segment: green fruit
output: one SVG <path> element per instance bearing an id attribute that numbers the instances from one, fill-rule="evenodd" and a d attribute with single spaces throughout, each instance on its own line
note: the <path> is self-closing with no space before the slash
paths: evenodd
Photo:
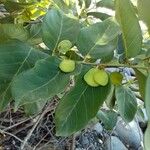
<path id="1" fill-rule="evenodd" d="M 84 79 L 88 85 L 89 85 L 93 87 L 97 87 L 100 85 L 98 84 L 94 81 L 94 77 L 93 79 L 95 72 L 98 70 L 95 68 L 90 69 L 84 76 Z"/>
<path id="2" fill-rule="evenodd" d="M 106 86 L 108 83 L 109 78 L 107 72 L 105 70 L 101 70 L 97 69 L 97 70 L 94 74 L 94 81 L 98 84 L 102 86 Z"/>
<path id="3" fill-rule="evenodd" d="M 113 84 L 116 85 L 121 85 L 123 79 L 123 75 L 121 73 L 117 72 L 112 72 L 110 75 L 110 79 Z"/>
<path id="4" fill-rule="evenodd" d="M 64 53 L 65 53 L 71 49 L 72 45 L 72 43 L 68 40 L 64 40 L 62 41 L 58 44 L 58 48 L 59 52 Z"/>
<path id="5" fill-rule="evenodd" d="M 59 64 L 59 68 L 64 72 L 68 73 L 74 71 L 75 67 L 75 61 L 67 59 L 66 59 L 62 60 L 63 61 Z"/>

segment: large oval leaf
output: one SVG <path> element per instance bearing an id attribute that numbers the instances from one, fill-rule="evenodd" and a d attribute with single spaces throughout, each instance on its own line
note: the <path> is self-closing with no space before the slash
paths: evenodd
<path id="1" fill-rule="evenodd" d="M 135 71 L 139 86 L 139 91 L 143 99 L 145 99 L 145 92 L 146 84 L 147 76 L 144 72 L 143 70 L 134 69 L 134 71 Z"/>
<path id="2" fill-rule="evenodd" d="M 105 101 L 106 104 L 108 108 L 113 109 L 113 108 L 115 105 L 115 100 L 116 102 L 115 95 L 115 87 L 112 83 L 110 90 L 110 91 Z"/>
<path id="3" fill-rule="evenodd" d="M 104 59 L 105 58 L 106 60 L 106 57 L 110 57 L 110 55 L 113 55 L 114 51 L 115 47 L 116 49 L 117 42 L 116 38 L 120 32 L 118 26 L 115 21 L 111 18 L 108 19 L 102 22 L 94 24 L 88 27 L 85 27 L 81 29 L 77 42 L 77 46 L 79 50 L 82 54 L 86 56 L 86 55 L 90 55 L 91 57 Z"/>
<path id="4" fill-rule="evenodd" d="M 147 79 L 146 86 L 146 90 L 145 101 L 146 109 L 149 120 L 150 120 L 150 74 Z"/>
<path id="5" fill-rule="evenodd" d="M 87 9 L 90 5 L 92 0 L 83 0 L 85 1 L 85 5 Z"/>
<path id="6" fill-rule="evenodd" d="M 113 129 L 115 126 L 117 122 L 117 118 L 118 114 L 114 111 L 113 110 L 105 111 L 107 110 L 104 111 L 100 110 L 99 112 L 98 110 L 97 117 L 100 121 L 101 120 L 104 125 L 105 129 L 109 130 L 113 130 Z"/>
<path id="7" fill-rule="evenodd" d="M 72 18 L 66 15 L 61 11 L 60 11 L 53 9 L 46 14 L 43 24 L 42 28 L 43 34 L 43 39 L 45 44 L 53 51 L 55 51 L 60 41 L 65 40 L 69 40 L 73 43 L 75 42 L 79 32 L 80 26 L 78 20 L 74 18 Z"/>
<path id="8" fill-rule="evenodd" d="M 142 35 L 140 26 L 138 20 L 131 2 L 129 1 L 131 0 L 116 0 L 116 17 L 119 23 L 122 30 L 123 39 L 126 53 L 126 57 L 131 58 L 129 57 L 134 57 L 140 53 L 142 45 Z"/>
<path id="9" fill-rule="evenodd" d="M 30 116 L 32 116 L 41 112 L 44 106 L 46 105 L 47 101 L 43 102 L 44 101 L 37 101 L 39 102 L 29 103 L 28 103 L 24 105 L 23 106 L 25 114 L 25 115 Z"/>
<path id="10" fill-rule="evenodd" d="M 122 86 L 118 86 L 117 88 L 116 86 L 116 90 L 115 93 L 118 107 L 120 114 L 124 120 L 128 122 L 132 121 L 134 117 L 137 110 L 137 103 L 136 98 L 133 92 L 128 88 L 126 88 Z"/>
<path id="11" fill-rule="evenodd" d="M 64 1 L 63 0 L 55 0 L 54 2 L 55 2 L 55 5 L 64 12 L 68 13 L 69 12 L 69 8 L 65 2 L 66 0 Z M 69 1 L 68 3 L 70 3 Z M 68 1 L 68 0 L 67 1 Z M 69 0 L 70 1 L 70 0 Z"/>
<path id="12" fill-rule="evenodd" d="M 3 44 L 0 45 L 0 85 L 0 111 L 4 108 L 5 108 L 11 99 L 11 96 L 10 87 L 15 76 L 16 76 L 21 72 L 30 68 L 34 66 L 35 62 L 40 59 L 42 59 L 48 57 L 48 55 L 37 50 L 24 43 L 17 41 L 13 41 Z"/>
<path id="13" fill-rule="evenodd" d="M 17 39 L 22 41 L 26 41 L 28 38 L 28 33 L 23 26 L 24 25 L 18 24 L 0 24 L 0 32 L 2 36 L 0 36 L 0 43 L 4 42 L 11 39 Z"/>
<path id="14" fill-rule="evenodd" d="M 100 7 L 105 7 L 110 9 L 114 9 L 114 4 L 115 6 L 114 1 L 115 0 L 101 0 L 95 4 L 97 5 L 95 6 Z"/>
<path id="15" fill-rule="evenodd" d="M 109 18 L 110 16 L 111 18 L 111 16 L 105 13 L 101 12 L 88 12 L 87 14 L 88 16 L 92 16 L 96 18 L 103 20 L 102 21 Z"/>
<path id="16" fill-rule="evenodd" d="M 68 72 L 67 74 L 62 72 L 59 68 L 58 66 L 59 66 L 60 61 L 58 58 L 54 57 L 52 57 L 45 59 L 41 60 L 36 63 L 34 68 L 24 72 L 20 74 L 13 80 L 12 87 L 12 93 L 13 97 L 15 100 L 15 107 L 16 109 L 19 105 L 23 105 L 28 103 L 32 103 L 40 101 L 44 101 L 45 102 L 57 94 L 63 91 L 68 84 L 69 84 L 70 79 L 70 75 Z M 80 71 L 80 67 L 77 66 L 75 71 Z"/>
<path id="17" fill-rule="evenodd" d="M 76 132 L 85 127 L 92 118 L 95 117 L 98 111 L 100 106 L 102 105 L 108 94 L 110 90 L 110 84 L 104 87 L 101 86 L 94 88 L 87 85 L 83 78 L 84 75 L 87 70 L 88 69 L 83 68 L 86 70 L 82 70 L 82 73 L 78 76 L 76 78 L 75 82 L 75 86 L 68 94 L 63 97 L 58 106 L 56 110 L 56 117 L 55 115 L 56 123 L 56 127 L 57 135 L 62 136 L 68 136 Z"/>
<path id="18" fill-rule="evenodd" d="M 149 13 L 150 1 L 148 0 L 139 0 L 137 1 L 138 3 L 137 2 L 138 6 L 137 4 L 138 12 L 140 19 L 142 19 L 146 24 L 148 26 L 149 32 L 150 34 L 150 18 Z"/>
<path id="19" fill-rule="evenodd" d="M 17 0 L 17 2 L 12 0 L 10 1 L 6 0 L 8 1 L 3 1 L 5 6 L 6 10 L 11 13 L 16 12 L 14 13 L 19 13 L 24 10 L 24 9 L 32 6 L 34 4 L 32 3 L 27 3 L 25 2 L 21 3 L 23 2 L 18 2 Z"/>
<path id="20" fill-rule="evenodd" d="M 150 139 L 150 122 L 148 122 L 148 125 L 144 135 L 144 142 L 145 150 L 149 150 L 150 146 L 149 137 Z"/>

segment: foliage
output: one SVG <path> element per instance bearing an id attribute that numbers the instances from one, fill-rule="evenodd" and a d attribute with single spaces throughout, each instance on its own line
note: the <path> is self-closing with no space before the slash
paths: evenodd
<path id="1" fill-rule="evenodd" d="M 97 114 L 97 118 L 99 118 L 102 122 L 104 125 L 105 129 L 109 130 L 113 130 L 113 129 L 115 126 L 117 122 L 117 113 L 112 110 L 107 111 L 103 111 L 101 110 L 100 111 L 99 110 Z"/>
<path id="2" fill-rule="evenodd" d="M 136 6 L 131 0 L 97 0 L 95 4 L 90 0 L 80 0 L 76 1 L 68 0 L 14 0 L 2 0 L 1 2 L 6 10 L 6 17 L 0 17 L 0 33 L 1 31 L 0 41 L 0 111 L 3 111 L 12 100 L 14 103 L 15 112 L 19 107 L 23 107 L 28 115 L 39 113 L 47 102 L 54 99 L 52 98 L 62 92 L 63 96 L 58 105 L 55 112 L 56 134 L 60 136 L 69 136 L 85 127 L 96 115 L 103 121 L 105 126 L 109 129 L 113 128 L 116 122 L 117 111 L 126 122 L 130 122 L 135 116 L 137 109 L 137 102 L 135 93 L 130 89 L 131 85 L 137 81 L 142 99 L 145 103 L 146 109 L 149 117 L 150 105 L 149 101 L 150 97 L 149 93 L 150 77 L 149 72 L 150 66 L 149 47 L 150 49 L 148 30 L 149 32 L 149 12 L 147 12 L 147 6 L 148 0 L 139 0 Z M 126 80 L 124 73 L 115 72 L 114 74 L 110 70 L 111 67 L 120 69 L 128 67 L 134 69 L 137 78 L 132 81 Z M 106 82 L 99 72 L 95 80 L 91 75 L 85 79 L 85 74 L 91 69 L 101 70 L 108 76 Z M 115 15 L 98 11 L 103 7 L 115 11 Z M 143 20 L 147 26 L 147 30 L 144 32 L 139 23 L 139 19 Z M 106 113 L 99 110 L 105 101 L 109 110 Z M 99 81 L 106 84 L 95 84 L 98 86 L 90 86 L 89 79 L 93 82 Z M 66 94 L 65 90 L 69 85 L 70 81 L 75 83 Z M 73 64 L 67 64 L 68 68 L 59 64 L 70 62 Z M 111 117 L 115 118 L 111 124 Z M 147 132 L 145 139 L 147 140 Z"/>

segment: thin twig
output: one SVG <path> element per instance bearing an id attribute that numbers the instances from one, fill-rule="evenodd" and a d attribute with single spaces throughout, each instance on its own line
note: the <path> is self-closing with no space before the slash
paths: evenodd
<path id="1" fill-rule="evenodd" d="M 74 133 L 72 137 L 71 150 L 73 150 L 75 149 L 75 135 Z"/>
<path id="2" fill-rule="evenodd" d="M 44 141 L 44 138 L 50 133 L 46 133 L 42 139 L 34 146 L 33 150 L 37 150 L 36 149 L 40 144 L 42 141 L 43 139 Z"/>
<path id="3" fill-rule="evenodd" d="M 22 143 L 24 142 L 19 138 L 13 134 L 0 129 L 0 133 L 2 134 L 6 134 L 12 136 L 13 137 Z"/>
<path id="4" fill-rule="evenodd" d="M 48 111 L 50 111 L 50 108 L 51 104 L 47 106 L 47 107 L 36 120 L 36 123 L 35 124 L 30 131 L 24 140 L 24 141 L 21 146 L 21 150 L 24 150 L 24 148 L 31 136 L 34 131 L 38 125 L 41 120 Z"/>
<path id="5" fill-rule="evenodd" d="M 4 129 L 4 131 L 7 131 L 15 127 L 17 127 L 17 126 L 22 124 L 32 119 L 33 118 L 27 118 L 27 119 L 17 123 Z"/>
<path id="6" fill-rule="evenodd" d="M 3 118 L 5 119 L 7 116 L 9 112 L 7 111 Z M 1 124 L 2 125 L 4 121 L 2 121 Z"/>
<path id="7" fill-rule="evenodd" d="M 34 125 L 32 124 L 34 123 L 31 123 L 26 125 L 22 128 L 18 129 L 14 132 L 11 134 L 15 135 L 24 130 Z M 4 140 L 6 141 L 10 139 L 11 138 L 9 137 Z"/>

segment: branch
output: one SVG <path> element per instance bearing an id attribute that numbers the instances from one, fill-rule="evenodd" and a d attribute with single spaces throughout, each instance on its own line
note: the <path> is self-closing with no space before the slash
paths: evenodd
<path id="1" fill-rule="evenodd" d="M 85 62 L 81 62 L 82 64 L 93 65 L 101 67 L 125 67 L 130 68 L 143 69 L 148 71 L 150 68 L 150 67 L 147 67 L 136 65 L 122 64 L 107 64 L 95 63 Z"/>

